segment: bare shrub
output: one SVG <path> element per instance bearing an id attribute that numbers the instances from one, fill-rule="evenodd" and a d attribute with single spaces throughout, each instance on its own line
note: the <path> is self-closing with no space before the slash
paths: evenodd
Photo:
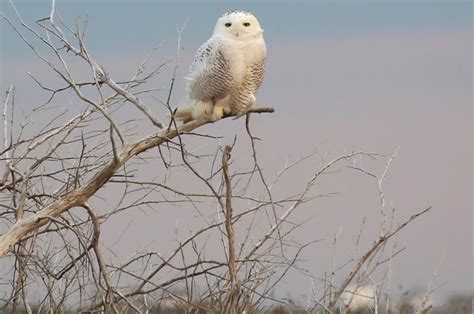
<path id="1" fill-rule="evenodd" d="M 117 81 L 88 51 L 85 36 L 86 21 L 77 20 L 72 29 L 55 13 L 54 0 L 50 16 L 39 20 L 32 26 L 26 24 L 18 13 L 14 18 L 1 14 L 4 21 L 59 80 L 58 87 L 49 87 L 35 74 L 29 74 L 39 88 L 50 95 L 49 99 L 32 110 L 30 124 L 15 120 L 15 87 L 10 85 L 3 103 L 3 147 L 1 151 L 0 200 L 0 255 L 2 266 L 1 284 L 8 291 L 3 300 L 5 308 L 14 312 L 68 311 L 159 312 L 194 313 L 215 312 L 246 313 L 267 310 L 273 313 L 282 313 L 289 309 L 308 312 L 349 312 L 352 297 L 361 286 L 372 285 L 374 293 L 370 298 L 373 310 L 390 301 L 382 300 L 388 279 L 375 282 L 374 271 L 387 266 L 400 251 L 390 249 L 386 244 L 411 222 L 430 209 L 424 209 L 399 224 L 395 223 L 393 210 L 386 206 L 382 187 L 389 167 L 395 157 L 360 151 L 346 153 L 331 159 L 314 154 L 287 165 L 273 179 L 264 175 L 258 153 L 257 137 L 253 134 L 251 121 L 257 113 L 273 113 L 273 108 L 254 108 L 244 117 L 250 162 L 241 162 L 231 156 L 236 144 L 222 145 L 219 136 L 196 131 L 200 127 L 214 122 L 204 119 L 178 126 L 173 118 L 160 119 L 156 107 L 171 118 L 174 110 L 170 102 L 175 76 L 170 77 L 168 96 L 164 99 L 155 99 L 149 83 L 159 75 L 164 63 L 150 68 L 149 63 L 156 50 L 149 54 L 127 81 Z M 291 238 L 300 225 L 288 219 L 302 205 L 328 195 L 319 193 L 317 187 L 323 176 L 337 170 L 354 171 L 374 179 L 380 196 L 381 228 L 379 237 L 356 258 L 332 270 L 324 280 L 324 291 L 313 291 L 304 307 L 289 304 L 287 300 L 272 295 L 289 271 L 298 267 L 300 253 L 314 241 L 302 243 Z M 176 205 L 186 206 L 199 218 L 199 225 L 184 239 L 176 239 L 176 247 L 164 255 L 157 250 L 131 252 L 127 258 L 117 259 L 101 240 L 102 226 L 118 215 L 131 215 L 142 208 L 172 207 Z M 272 192 L 276 186 L 285 186 L 285 175 L 309 160 L 306 166 L 310 175 L 294 195 L 277 195 Z M 386 160 L 381 173 L 374 173 L 361 166 L 375 160 Z M 198 153 L 190 148 L 193 142 L 207 142 L 208 151 Z M 205 249 L 209 245 L 220 247 L 220 256 L 208 256 Z M 178 182 L 193 181 L 194 191 L 185 190 Z M 74 101 L 74 110 L 60 98 L 65 94 Z M 336 284 L 335 274 L 347 271 L 344 280 Z M 342 301 L 341 296 L 349 291 L 350 297 Z M 256 221 L 266 221 L 256 229 Z M 48 119 L 40 118 L 45 111 Z M 174 67 L 179 65 L 179 53 Z M 170 223 L 163 220 L 156 225 Z M 29 297 L 34 290 L 34 301 Z"/>

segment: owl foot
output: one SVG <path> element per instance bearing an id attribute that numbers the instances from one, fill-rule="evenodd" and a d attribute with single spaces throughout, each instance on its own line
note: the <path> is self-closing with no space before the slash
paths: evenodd
<path id="1" fill-rule="evenodd" d="M 228 108 L 223 106 L 216 105 L 214 108 L 212 117 L 212 121 L 216 121 L 225 117 L 229 116 L 231 113 L 230 108 Z"/>

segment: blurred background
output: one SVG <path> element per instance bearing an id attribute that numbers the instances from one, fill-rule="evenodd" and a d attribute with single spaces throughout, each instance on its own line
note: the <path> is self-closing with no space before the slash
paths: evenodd
<path id="1" fill-rule="evenodd" d="M 172 100 L 178 106 L 184 92 L 184 78 L 195 51 L 211 34 L 218 16 L 231 9 L 248 10 L 256 15 L 263 27 L 268 50 L 268 61 L 265 81 L 257 97 L 257 104 L 275 107 L 276 113 L 252 118 L 255 135 L 262 139 L 258 144 L 265 174 L 273 176 L 289 161 L 294 161 L 314 151 L 323 156 L 336 156 L 356 149 L 387 154 L 398 153 L 388 173 L 384 187 L 388 206 L 396 209 L 398 222 L 431 205 L 434 210 L 403 231 L 397 239 L 397 246 L 407 248 L 392 261 L 393 285 L 399 293 L 426 289 L 438 264 L 433 301 L 440 303 L 454 293 L 473 293 L 473 203 L 472 54 L 472 3 L 468 1 L 287 1 L 208 1 L 58 1 L 55 8 L 67 24 L 74 25 L 75 17 L 88 18 L 86 41 L 90 53 L 119 80 L 128 77 L 150 50 L 162 43 L 158 54 L 160 62 L 175 60 L 177 53 L 177 28 L 185 25 L 181 38 L 180 64 Z M 368 247 L 379 231 L 380 221 L 377 185 L 373 180 L 349 173 L 324 185 L 323 189 L 338 195 L 315 202 L 298 212 L 295 218 L 306 222 L 295 237 L 303 241 L 323 239 L 303 253 L 303 265 L 315 276 L 320 276 L 331 269 L 332 238 L 338 233 L 336 257 L 340 263 L 356 255 L 355 241 L 362 222 L 366 216 L 366 230 L 361 247 Z M 194 219 L 185 208 L 169 210 L 142 211 L 133 216 L 122 217 L 103 227 L 103 240 L 112 246 L 117 255 L 127 256 L 139 249 L 160 245 L 165 252 L 178 222 L 184 232 Z M 53 85 L 56 79 L 8 26 L 1 22 L 1 91 L 7 90 L 9 83 L 16 86 L 16 117 L 22 117 L 48 98 L 28 76 L 27 71 Z M 31 23 L 50 14 L 50 1 L 14 1 L 26 22 Z M 229 143 L 245 129 L 243 120 L 225 121 L 205 127 L 203 131 L 225 136 L 223 142 Z M 312 285 L 300 274 L 286 278 L 280 292 L 293 297 L 303 296 Z M 170 65 L 164 69 L 155 87 L 163 89 L 159 97 L 165 97 L 173 69 Z M 288 182 L 288 189 L 307 178 L 308 169 L 295 170 Z M 2 0 L 1 11 L 12 18 L 14 14 L 8 1 Z M 233 154 L 233 158 L 248 158 L 250 152 L 247 147 Z M 158 104 L 155 110 L 164 116 L 164 109 Z"/>

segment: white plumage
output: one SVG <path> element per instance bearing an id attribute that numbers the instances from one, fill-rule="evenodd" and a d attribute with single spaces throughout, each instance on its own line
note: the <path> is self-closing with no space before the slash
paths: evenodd
<path id="1" fill-rule="evenodd" d="M 197 51 L 187 77 L 187 91 L 188 105 L 178 109 L 174 118 L 186 122 L 210 115 L 214 121 L 228 115 L 242 115 L 250 108 L 255 105 L 256 99 L 255 95 L 263 80 L 266 57 L 266 48 L 263 36 L 263 30 L 255 16 L 250 13 L 241 11 L 232 11 L 225 14 L 218 19 L 213 34 Z"/>

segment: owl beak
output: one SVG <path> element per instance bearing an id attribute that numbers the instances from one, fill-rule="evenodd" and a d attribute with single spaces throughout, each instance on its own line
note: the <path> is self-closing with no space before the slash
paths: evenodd
<path id="1" fill-rule="evenodd" d="M 237 38 L 239 35 L 239 31 L 237 29 L 235 35 Z"/>

